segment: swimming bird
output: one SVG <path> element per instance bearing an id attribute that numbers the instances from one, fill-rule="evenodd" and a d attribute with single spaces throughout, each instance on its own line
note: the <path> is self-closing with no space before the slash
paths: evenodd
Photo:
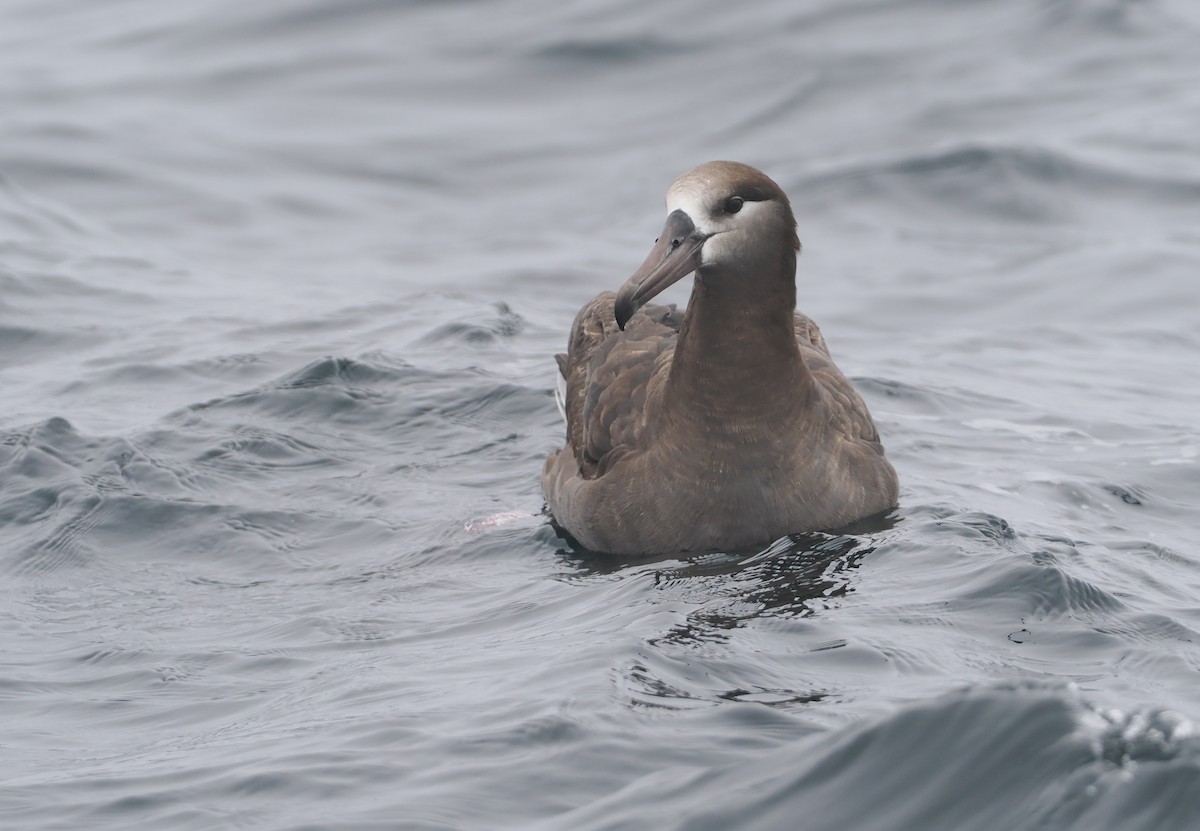
<path id="1" fill-rule="evenodd" d="M 667 222 L 644 263 L 616 292 L 602 292 L 582 308 L 571 327 L 567 353 L 556 356 L 560 371 L 560 403 L 566 419 L 566 446 L 547 457 L 541 481 L 549 509 L 558 524 L 587 549 L 625 555 L 745 549 L 794 533 L 831 530 L 897 506 L 898 481 L 864 401 L 834 363 L 817 324 L 796 310 L 796 260 L 800 246 L 790 202 L 781 188 L 761 171 L 741 163 L 714 160 L 683 174 L 667 189 Z M 668 286 L 695 273 L 687 310 L 645 304 Z"/>

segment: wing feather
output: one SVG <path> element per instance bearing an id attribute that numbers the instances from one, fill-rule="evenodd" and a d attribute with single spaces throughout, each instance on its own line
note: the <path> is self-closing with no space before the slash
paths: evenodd
<path id="1" fill-rule="evenodd" d="M 556 355 L 561 375 L 555 395 L 567 423 L 567 443 L 583 478 L 597 478 L 623 449 L 642 445 L 653 426 L 648 414 L 658 412 L 683 316 L 672 306 L 647 306 L 631 319 L 623 332 L 617 327 L 613 312 L 615 293 L 605 291 L 583 307 L 573 323 L 567 354 Z M 833 361 L 818 325 L 797 311 L 793 328 L 806 365 L 819 385 L 825 391 L 835 426 L 848 438 L 881 448 L 879 434 L 864 401 Z"/>
<path id="2" fill-rule="evenodd" d="M 834 363 L 826 343 L 816 323 L 801 313 L 795 312 L 795 333 L 806 365 L 820 386 L 826 391 L 835 413 L 836 425 L 846 437 L 874 445 L 882 454 L 882 444 L 875 424 L 864 401 L 851 383 Z"/>
<path id="3" fill-rule="evenodd" d="M 674 306 L 647 306 L 631 320 L 623 333 L 617 325 L 613 313 L 615 294 L 606 291 L 584 306 L 573 324 L 567 356 L 559 362 L 566 385 L 564 400 L 567 424 L 567 444 L 573 451 L 581 473 L 586 479 L 600 475 L 605 458 L 622 448 L 639 444 L 650 424 L 647 414 L 659 411 L 654 403 L 662 394 L 681 320 Z"/>

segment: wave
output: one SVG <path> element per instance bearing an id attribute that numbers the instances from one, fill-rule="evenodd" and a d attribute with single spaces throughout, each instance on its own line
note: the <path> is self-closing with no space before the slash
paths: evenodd
<path id="1" fill-rule="evenodd" d="M 882 204 L 912 212 L 920 207 L 921 214 L 953 212 L 958 216 L 1028 225 L 1054 222 L 1128 198 L 1157 210 L 1180 211 L 1194 212 L 1200 201 L 1200 181 L 1180 176 L 1168 177 L 1119 169 L 1063 152 L 1044 148 L 1014 145 L 967 143 L 938 150 L 846 165 L 840 168 L 813 173 L 796 182 L 795 192 L 818 204 L 845 199 L 861 206 Z"/>
<path id="2" fill-rule="evenodd" d="M 890 716 L 832 735 L 806 736 L 730 767 L 709 771 L 674 766 L 634 782 L 611 796 L 535 827 L 570 830 L 735 828 L 771 831 L 802 827 L 816 831 L 858 831 L 1000 829 L 1019 831 L 1052 828 L 1063 831 L 1186 831 L 1200 810 L 1200 793 L 1193 785 L 1200 766 L 1200 741 L 1192 724 L 1176 713 L 1158 710 L 1122 711 L 1093 708 L 1069 689 L 1022 685 L 970 689 L 905 707 Z M 701 808 L 697 794 L 722 794 L 717 807 Z"/>

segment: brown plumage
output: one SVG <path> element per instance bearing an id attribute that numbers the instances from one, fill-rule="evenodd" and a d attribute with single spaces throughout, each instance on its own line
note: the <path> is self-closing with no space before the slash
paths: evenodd
<path id="1" fill-rule="evenodd" d="M 816 323 L 795 310 L 796 232 L 791 207 L 784 192 L 759 170 L 734 162 L 709 162 L 679 177 L 668 191 L 668 222 L 645 263 L 617 293 L 605 292 L 583 306 L 572 327 L 567 354 L 556 356 L 565 382 L 566 446 L 548 457 L 542 473 L 543 490 L 556 521 L 587 548 L 623 555 L 745 548 L 803 531 L 831 530 L 896 506 L 898 484 L 865 403 L 833 362 Z M 696 276 L 687 312 L 644 303 L 670 284 L 694 271 Z"/>

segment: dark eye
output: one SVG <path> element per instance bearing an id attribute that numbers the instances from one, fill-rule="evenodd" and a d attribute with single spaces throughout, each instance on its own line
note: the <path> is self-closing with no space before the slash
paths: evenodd
<path id="1" fill-rule="evenodd" d="M 744 198 L 737 196 L 732 196 L 726 200 L 723 207 L 726 212 L 730 214 L 735 214 L 740 211 L 744 203 Z"/>

